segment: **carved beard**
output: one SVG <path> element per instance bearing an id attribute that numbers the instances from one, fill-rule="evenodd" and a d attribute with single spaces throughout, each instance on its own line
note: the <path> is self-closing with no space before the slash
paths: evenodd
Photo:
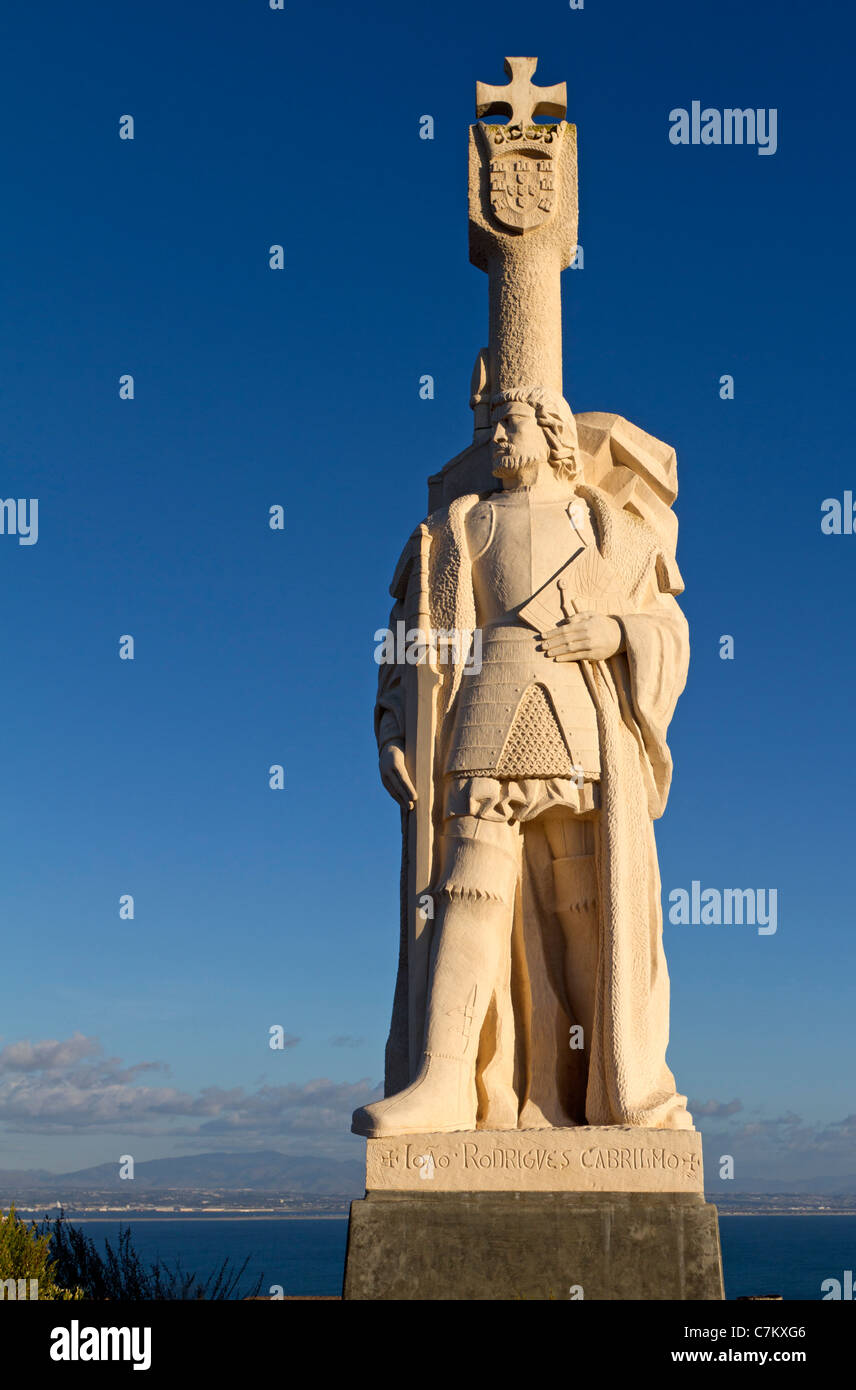
<path id="1" fill-rule="evenodd" d="M 494 453 L 494 466 L 492 470 L 493 475 L 501 480 L 513 482 L 520 486 L 530 486 L 536 481 L 541 462 L 538 457 L 528 456 L 513 452 L 499 450 Z"/>

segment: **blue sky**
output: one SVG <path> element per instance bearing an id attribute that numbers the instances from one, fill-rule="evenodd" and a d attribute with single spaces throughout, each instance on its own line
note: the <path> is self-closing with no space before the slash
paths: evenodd
<path id="1" fill-rule="evenodd" d="M 673 992 L 671 1063 L 684 1092 L 731 1115 L 704 1121 L 709 1152 L 775 1178 L 852 1171 L 853 865 L 852 602 L 856 536 L 821 534 L 821 502 L 856 487 L 849 417 L 853 364 L 850 12 L 824 0 L 810 7 L 605 3 L 532 12 L 510 3 L 430 6 L 236 3 L 63 6 L 52 2 L 4 19 L 2 439 L 0 497 L 39 498 L 38 544 L 0 535 L 3 635 L 1 853 L 0 1166 L 67 1170 L 130 1152 L 139 1158 L 228 1147 L 357 1154 L 346 1116 L 379 1080 L 395 973 L 399 814 L 379 785 L 371 731 L 374 631 L 387 620 L 387 587 L 401 544 L 425 511 L 425 478 L 469 442 L 469 371 L 486 334 L 487 280 L 467 262 L 466 150 L 475 79 L 502 82 L 504 54 L 538 53 L 540 82 L 566 81 L 580 148 L 580 233 L 585 269 L 564 274 L 565 392 L 574 411 L 615 410 L 678 449 L 680 560 L 693 647 L 690 680 L 671 729 L 676 781 L 658 836 L 663 887 L 775 887 L 779 928 L 665 926 Z M 692 104 L 777 109 L 778 150 L 671 145 L 668 112 Z M 279 1053 L 267 1047 L 272 1024 L 298 1040 Z M 119 921 L 120 894 L 136 897 L 135 921 Z M 135 636 L 135 661 L 118 660 L 119 636 Z M 270 764 L 285 766 L 285 790 L 268 789 Z M 135 375 L 135 400 L 118 399 L 121 374 Z M 284 531 L 268 529 L 268 508 L 285 506 Z M 135 140 L 117 138 L 122 114 L 135 116 Z M 418 398 L 421 374 L 435 376 L 435 399 Z M 435 117 L 434 141 L 417 138 L 424 113 Z M 284 270 L 268 268 L 272 243 L 284 245 Z M 719 659 L 721 635 L 734 636 L 735 660 Z M 734 400 L 719 399 L 722 374 L 734 375 Z"/>

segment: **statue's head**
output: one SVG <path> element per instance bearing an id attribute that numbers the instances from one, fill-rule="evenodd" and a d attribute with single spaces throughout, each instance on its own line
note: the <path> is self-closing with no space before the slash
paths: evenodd
<path id="1" fill-rule="evenodd" d="M 492 448 L 493 474 L 504 482 L 523 486 L 533 484 L 543 463 L 548 463 L 560 479 L 570 481 L 577 477 L 579 470 L 577 459 L 578 442 L 576 425 L 570 407 L 559 393 L 543 387 L 514 389 L 494 396 L 492 402 Z"/>

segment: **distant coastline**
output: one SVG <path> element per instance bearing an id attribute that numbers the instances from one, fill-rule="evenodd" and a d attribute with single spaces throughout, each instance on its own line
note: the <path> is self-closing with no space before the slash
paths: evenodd
<path id="1" fill-rule="evenodd" d="M 44 1203 L 33 1192 L 0 1192 L 0 1210 L 6 1209 L 13 1201 L 19 1215 L 28 1220 L 57 1219 L 61 1204 L 66 1220 L 75 1223 L 94 1221 L 138 1222 L 259 1221 L 347 1220 L 351 1202 L 362 1197 L 364 1193 L 320 1194 L 207 1193 L 200 1204 L 197 1194 L 152 1192 L 147 1199 L 141 1198 L 139 1205 L 115 1204 L 106 1193 L 98 1194 L 69 1192 L 63 1201 L 56 1197 Z M 706 1200 L 714 1204 L 721 1216 L 856 1216 L 856 1195 L 756 1194 L 735 1194 L 726 1198 L 720 1193 L 706 1193 Z"/>
<path id="2" fill-rule="evenodd" d="M 291 1213 L 213 1213 L 205 1211 L 170 1215 L 143 1211 L 106 1211 L 102 1212 L 89 1212 L 84 1216 L 66 1213 L 66 1220 L 75 1225 L 113 1221 L 118 1222 L 174 1223 L 185 1222 L 191 1225 L 201 1220 L 229 1222 L 244 1221 L 348 1221 L 348 1212 L 295 1214 Z M 44 1220 L 45 1213 L 36 1209 L 16 1209 L 18 1215 L 27 1220 Z M 48 1219 L 56 1219 L 48 1213 Z"/>

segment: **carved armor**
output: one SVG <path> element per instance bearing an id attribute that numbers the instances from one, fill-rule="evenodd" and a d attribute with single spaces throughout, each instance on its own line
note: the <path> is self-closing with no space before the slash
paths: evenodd
<path id="1" fill-rule="evenodd" d="M 508 778 L 569 777 L 581 774 L 588 780 L 600 780 L 600 758 L 597 716 L 586 681 L 576 661 L 557 662 L 538 650 L 539 634 L 521 620 L 520 611 L 536 595 L 554 599 L 557 615 L 580 611 L 620 612 L 623 606 L 616 582 L 599 555 L 588 509 L 581 499 L 535 501 L 528 489 L 494 496 L 477 503 L 467 519 L 467 539 L 470 547 L 477 620 L 482 631 L 481 670 L 462 679 L 445 770 L 450 774 L 489 775 Z"/>

